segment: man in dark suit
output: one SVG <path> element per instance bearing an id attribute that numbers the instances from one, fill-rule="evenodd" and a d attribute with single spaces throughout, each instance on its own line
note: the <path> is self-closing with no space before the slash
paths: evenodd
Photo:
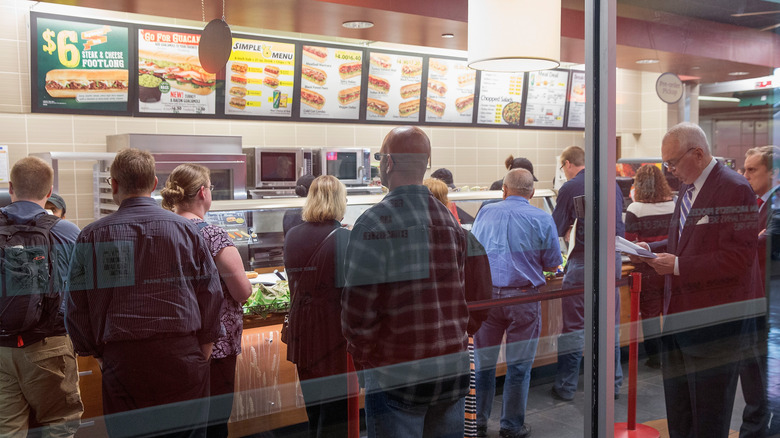
<path id="1" fill-rule="evenodd" d="M 665 288 L 664 351 L 662 355 L 664 387 L 670 437 L 727 437 L 737 382 L 740 352 L 744 345 L 752 345 L 754 333 L 747 330 L 748 322 L 756 314 L 753 308 L 757 275 L 757 212 L 755 196 L 746 179 L 716 161 L 712 156 L 704 132 L 695 124 L 683 123 L 672 127 L 663 139 L 661 152 L 664 164 L 682 183 L 666 241 L 652 243 L 657 258 L 643 259 L 660 274 L 666 275 Z"/>

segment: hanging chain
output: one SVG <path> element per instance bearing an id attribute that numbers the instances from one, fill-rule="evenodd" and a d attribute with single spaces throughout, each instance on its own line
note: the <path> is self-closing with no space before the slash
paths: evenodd
<path id="1" fill-rule="evenodd" d="M 223 0 L 222 2 L 223 10 L 222 19 L 225 23 L 226 22 L 225 15 L 225 0 Z"/>
<path id="2" fill-rule="evenodd" d="M 202 21 L 205 25 L 205 6 L 204 1 L 206 0 L 201 0 L 202 14 Z"/>

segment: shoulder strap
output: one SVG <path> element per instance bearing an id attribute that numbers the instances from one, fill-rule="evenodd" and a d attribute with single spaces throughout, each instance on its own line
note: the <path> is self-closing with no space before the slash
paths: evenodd
<path id="1" fill-rule="evenodd" d="M 210 224 L 206 223 L 208 222 L 202 221 L 196 224 L 198 228 L 198 230 L 201 230 Z"/>
<path id="2" fill-rule="evenodd" d="M 325 243 L 326 242 L 333 236 L 340 227 L 337 227 L 332 230 L 320 243 L 315 249 L 314 251 L 310 257 L 306 265 L 307 266 L 311 266 L 311 263 L 318 254 L 321 249 Z"/>

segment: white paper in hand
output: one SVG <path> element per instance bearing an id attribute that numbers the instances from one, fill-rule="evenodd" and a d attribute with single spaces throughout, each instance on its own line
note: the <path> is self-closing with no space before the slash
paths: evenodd
<path id="1" fill-rule="evenodd" d="M 615 245 L 616 243 L 616 250 L 628 254 L 635 255 L 640 257 L 651 258 L 656 258 L 657 256 L 650 251 L 626 239 L 616 235 Z"/>

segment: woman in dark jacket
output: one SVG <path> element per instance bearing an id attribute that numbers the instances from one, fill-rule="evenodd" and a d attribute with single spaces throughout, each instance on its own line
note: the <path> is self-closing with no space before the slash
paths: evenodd
<path id="1" fill-rule="evenodd" d="M 333 176 L 319 176 L 312 182 L 302 213 L 304 223 L 289 230 L 284 243 L 284 258 L 291 294 L 291 304 L 287 344 L 287 359 L 296 364 L 309 422 L 309 436 L 313 438 L 347 436 L 347 380 L 346 342 L 341 333 L 341 294 L 343 285 L 341 264 L 349 233 L 340 223 L 346 211 L 346 190 L 343 184 Z"/>

